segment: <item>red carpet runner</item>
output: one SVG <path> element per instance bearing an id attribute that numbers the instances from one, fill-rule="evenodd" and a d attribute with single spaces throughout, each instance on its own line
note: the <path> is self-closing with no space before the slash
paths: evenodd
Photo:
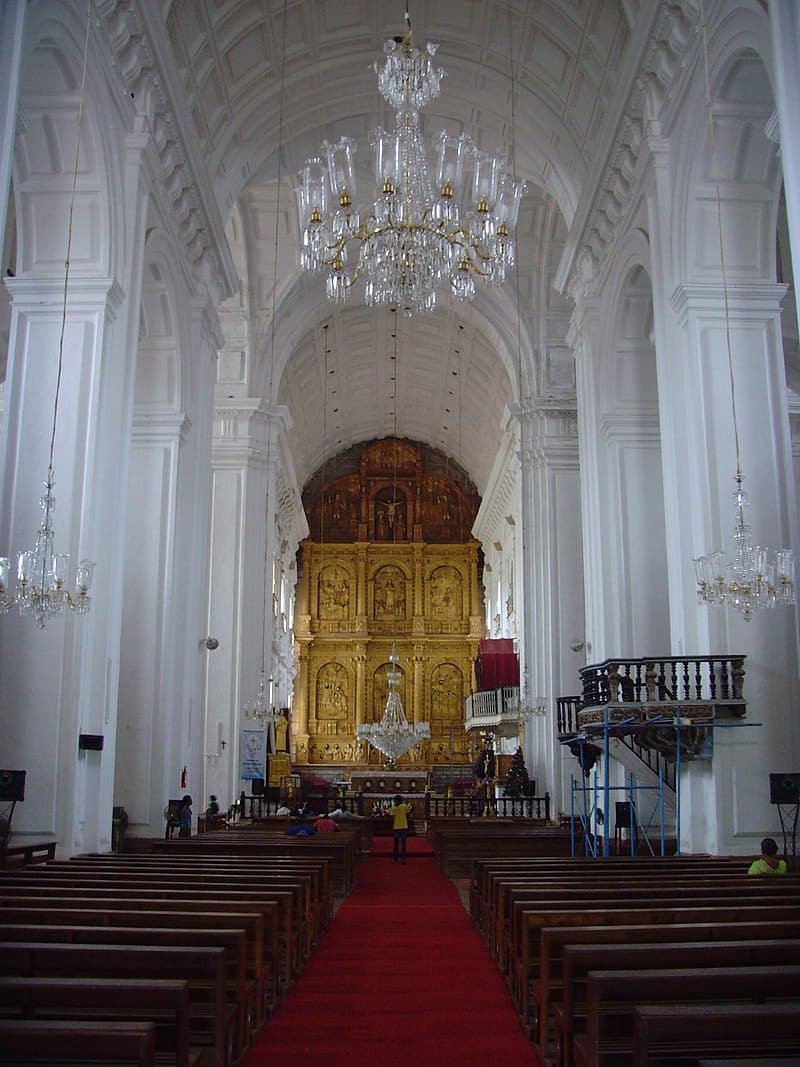
<path id="1" fill-rule="evenodd" d="M 410 838 L 407 866 L 391 863 L 391 839 L 376 837 L 371 857 L 360 865 L 355 888 L 336 914 L 319 948 L 299 980 L 262 1031 L 244 1067 L 294 1067 L 313 1064 L 328 1067 L 504 1067 L 539 1067 L 540 1061 L 520 1026 L 501 978 L 461 902 L 455 886 L 437 870 L 426 839 Z"/>

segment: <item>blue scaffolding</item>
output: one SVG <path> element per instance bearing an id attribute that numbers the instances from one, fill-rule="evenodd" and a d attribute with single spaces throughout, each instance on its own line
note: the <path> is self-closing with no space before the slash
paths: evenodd
<path id="1" fill-rule="evenodd" d="M 602 731 L 603 783 L 595 769 L 591 786 L 571 776 L 570 803 L 571 855 L 595 858 L 611 854 L 610 812 L 612 795 L 621 793 L 625 796 L 629 852 L 631 856 L 646 853 L 653 856 L 665 856 L 665 782 L 661 772 L 655 785 L 637 784 L 634 774 L 630 773 L 627 785 L 611 786 L 609 780 L 611 734 L 657 727 L 676 730 L 675 783 L 675 810 L 676 854 L 680 854 L 681 826 L 680 782 L 681 778 L 681 730 L 692 727 L 711 729 L 753 727 L 763 725 L 759 723 L 705 721 L 688 720 L 678 714 L 671 716 L 661 713 L 644 720 L 635 716 L 611 722 L 609 716 L 609 709 L 605 707 L 602 727 L 595 724 L 562 744 L 597 744 L 596 735 Z M 583 840 L 578 841 L 576 830 L 579 826 Z M 654 804 L 648 809 L 648 803 L 652 798 Z"/>

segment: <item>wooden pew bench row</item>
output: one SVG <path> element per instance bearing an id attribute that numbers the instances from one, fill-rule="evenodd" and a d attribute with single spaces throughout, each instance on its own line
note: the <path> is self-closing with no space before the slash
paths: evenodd
<path id="1" fill-rule="evenodd" d="M 800 879 L 794 876 L 766 881 L 748 878 L 742 859 L 680 859 L 616 858 L 599 862 L 486 855 L 471 864 L 470 913 L 494 955 L 522 1021 L 545 1063 L 579 1067 L 597 1063 L 608 1067 L 632 1063 L 633 1032 L 630 1005 L 627 1009 L 628 1028 L 604 1061 L 589 1047 L 588 960 L 592 959 L 592 970 L 640 969 L 631 961 L 637 957 L 656 972 L 669 968 L 670 959 L 698 969 L 790 967 L 800 959 Z M 787 995 L 794 997 L 794 972 L 786 971 Z M 602 956 L 604 945 L 593 946 L 593 940 L 607 942 L 608 956 Z"/>
<path id="2" fill-rule="evenodd" d="M 633 1061 L 634 1008 L 645 1004 L 702 1002 L 718 1004 L 723 1002 L 748 1003 L 778 1001 L 800 1001 L 800 966 L 766 966 L 759 967 L 736 966 L 639 970 L 589 971 L 587 977 L 585 1031 L 573 1036 L 573 1061 L 577 1067 L 629 1067 Z"/>
<path id="3" fill-rule="evenodd" d="M 155 1027 L 153 1023 L 91 1022 L 77 1022 L 42 1020 L 16 1020 L 0 1019 L 0 1046 L 3 1050 L 3 1067 L 31 1067 L 39 1063 L 52 1067 L 56 1063 L 120 1067 L 155 1067 Z"/>
<path id="4" fill-rule="evenodd" d="M 326 855 L 286 857 L 195 852 L 174 857 L 153 855 L 84 857 L 0 874 L 0 975 L 12 980 L 82 979 L 123 984 L 134 977 L 149 986 L 166 979 L 187 981 L 190 1044 L 187 1048 L 159 1022 L 156 1035 L 159 1056 L 179 1066 L 238 1067 L 246 1054 L 255 1033 L 310 956 L 332 914 L 331 860 Z M 96 1014 L 89 997 L 87 1014 L 92 1025 Z"/>
<path id="5" fill-rule="evenodd" d="M 155 1029 L 155 1057 L 167 1059 L 178 1067 L 196 1067 L 200 1060 L 200 1051 L 192 1051 L 190 1045 L 190 1013 L 189 988 L 187 980 L 50 978 L 15 977 L 0 978 L 0 1018 L 7 1021 L 24 1021 L 44 1020 L 74 1023 L 78 1021 L 128 1023 L 153 1022 Z M 51 1035 L 50 1057 L 60 1045 L 57 1037 Z"/>

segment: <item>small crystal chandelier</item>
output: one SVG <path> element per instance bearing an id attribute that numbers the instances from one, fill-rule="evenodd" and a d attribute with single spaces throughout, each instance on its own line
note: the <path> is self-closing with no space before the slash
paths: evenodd
<path id="1" fill-rule="evenodd" d="M 357 730 L 357 740 L 368 742 L 394 763 L 422 740 L 430 738 L 430 723 L 409 723 L 405 714 L 399 692 L 399 687 L 402 676 L 398 668 L 399 658 L 394 643 L 389 658 L 391 666 L 387 673 L 387 678 L 389 690 L 383 716 L 378 723 L 360 725 Z"/>
<path id="2" fill-rule="evenodd" d="M 91 600 L 89 595 L 95 563 L 85 558 L 78 565 L 72 588 L 67 588 L 70 555 L 54 552 L 53 514 L 55 507 L 53 462 L 62 370 L 73 225 L 80 147 L 81 130 L 85 104 L 85 89 L 93 0 L 89 1 L 88 7 L 74 161 L 68 219 L 64 283 L 56 382 L 47 474 L 44 485 L 44 495 L 40 498 L 41 518 L 33 548 L 18 552 L 16 564 L 16 590 L 11 587 L 11 563 L 9 557 L 0 556 L 0 612 L 7 613 L 17 606 L 22 614 L 31 615 L 41 630 L 47 621 L 63 613 L 66 608 L 81 616 L 89 611 Z"/>
<path id="3" fill-rule="evenodd" d="M 745 522 L 744 510 L 749 504 L 748 497 L 742 486 L 743 478 L 741 470 L 737 468 L 734 496 L 736 517 L 734 528 L 734 558 L 728 563 L 721 550 L 695 559 L 698 603 L 708 605 L 730 604 L 740 612 L 747 622 L 751 619 L 755 610 L 780 604 L 795 605 L 794 560 L 792 549 L 776 550 L 774 563 L 768 562 L 768 549 L 753 545 L 751 526 Z"/>
<path id="4" fill-rule="evenodd" d="M 751 526 L 745 522 L 744 511 L 750 502 L 743 486 L 731 341 L 726 268 L 719 183 L 716 187 L 716 203 L 721 276 L 723 292 L 729 378 L 736 460 L 735 490 L 734 557 L 729 563 L 720 550 L 694 559 L 696 575 L 698 604 L 710 606 L 729 604 L 740 612 L 745 621 L 750 621 L 756 610 L 781 604 L 790 606 L 795 604 L 794 557 L 791 549 L 776 550 L 774 563 L 768 562 L 769 549 L 753 545 Z M 705 15 L 702 0 L 700 5 L 708 119 L 712 164 L 716 154 L 712 103 L 708 67 L 708 53 Z"/>
<path id="5" fill-rule="evenodd" d="M 275 723 L 280 716 L 279 712 L 272 704 L 273 679 L 269 678 L 269 696 L 267 692 L 267 684 L 264 671 L 262 666 L 260 678 L 255 699 L 245 706 L 244 713 L 246 718 L 256 721 L 259 725 L 264 726 Z"/>
<path id="6" fill-rule="evenodd" d="M 420 127 L 420 110 L 439 94 L 444 70 L 432 62 L 438 46 L 429 42 L 422 52 L 413 43 L 409 11 L 406 3 L 406 35 L 384 42 L 385 64 L 375 63 L 380 93 L 396 111 L 396 124 L 391 133 L 378 127 L 369 138 L 374 151 L 376 197 L 364 214 L 352 205 L 356 194 L 354 163 L 355 143 L 345 136 L 336 144 L 323 143 L 324 157 L 307 160 L 295 191 L 301 237 L 300 265 L 307 270 L 327 273 L 327 297 L 338 304 L 346 300 L 354 283 L 363 273 L 367 306 L 386 304 L 400 307 L 405 314 L 434 310 L 437 289 L 449 282 L 452 294 L 462 302 L 474 299 L 477 279 L 489 285 L 501 285 L 515 260 L 513 233 L 526 183 L 514 179 L 493 156 L 476 149 L 466 133 L 454 138 L 443 131 L 433 138 L 434 156 L 430 166 Z"/>

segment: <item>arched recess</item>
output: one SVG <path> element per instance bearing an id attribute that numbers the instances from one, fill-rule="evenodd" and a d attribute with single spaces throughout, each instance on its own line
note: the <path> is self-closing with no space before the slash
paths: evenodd
<path id="1" fill-rule="evenodd" d="M 782 179 L 778 145 L 767 136 L 767 125 L 775 106 L 766 66 L 753 47 L 738 47 L 733 53 L 719 57 L 720 68 L 710 83 L 713 106 L 713 145 L 706 107 L 696 114 L 687 145 L 685 176 L 686 210 L 678 199 L 676 217 L 686 277 L 699 280 L 720 278 L 719 220 L 721 215 L 726 276 L 728 283 L 773 282 L 776 275 L 776 238 L 779 195 Z"/>

